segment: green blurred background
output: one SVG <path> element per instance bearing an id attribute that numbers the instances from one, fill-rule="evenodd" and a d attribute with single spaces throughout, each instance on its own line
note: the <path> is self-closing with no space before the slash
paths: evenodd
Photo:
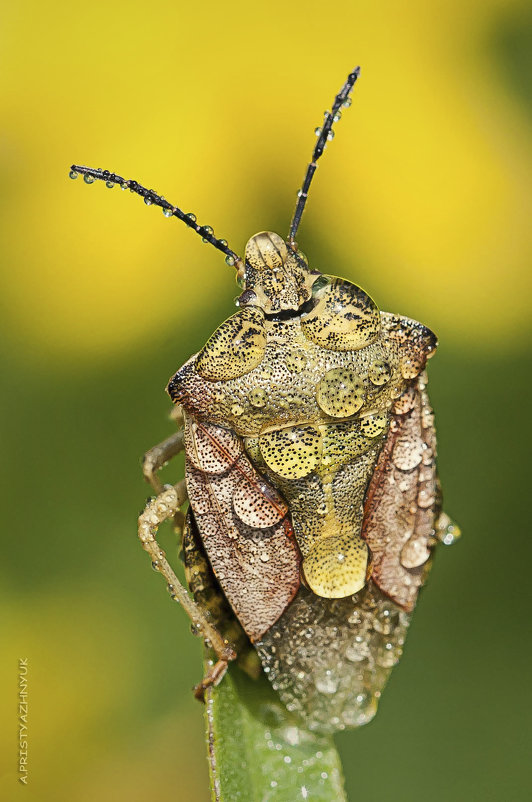
<path id="1" fill-rule="evenodd" d="M 437 413 L 441 472 L 447 509 L 465 531 L 460 545 L 440 552 L 417 611 L 402 662 L 397 666 L 373 724 L 338 738 L 351 800 L 518 800 L 530 798 L 530 635 L 529 412 L 530 374 L 532 15 L 531 4 L 514 0 L 363 2 L 168 3 L 150 7 L 144 2 L 40 3 L 23 0 L 3 8 L 0 123 L 2 262 L 1 321 L 3 489 L 2 630 L 1 799 L 12 800 L 17 792 L 17 660 L 29 657 L 30 735 L 28 801 L 208 800 L 201 708 L 188 691 L 201 674 L 200 645 L 136 542 L 136 516 L 148 492 L 139 472 L 142 452 L 172 431 L 164 389 L 167 379 L 233 309 L 234 277 L 219 255 L 190 232 L 131 194 L 67 179 L 71 161 L 105 167 L 148 184 L 199 217 L 241 253 L 247 237 L 264 228 L 285 233 L 321 115 L 353 65 L 362 64 L 362 77 L 319 170 L 298 240 L 314 266 L 356 281 L 372 293 L 383 308 L 421 319 L 440 335 L 440 350 L 430 366 L 431 397 Z"/>

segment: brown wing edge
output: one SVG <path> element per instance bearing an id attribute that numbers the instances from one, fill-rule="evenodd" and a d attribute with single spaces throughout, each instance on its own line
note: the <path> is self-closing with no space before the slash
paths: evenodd
<path id="1" fill-rule="evenodd" d="M 240 445 L 240 456 L 222 470 L 215 472 L 201 469 L 196 453 L 193 462 L 187 454 L 186 473 L 190 503 L 204 550 L 214 575 L 239 622 L 252 642 L 258 641 L 279 618 L 295 596 L 299 587 L 300 555 L 294 535 L 286 503 L 281 499 L 286 509 L 275 525 L 257 529 L 243 522 L 236 513 L 232 503 L 235 494 L 245 488 L 251 488 L 255 494 L 262 494 L 268 503 L 280 495 L 257 470 L 244 450 L 241 440 L 233 431 L 187 416 L 186 426 L 196 426 L 202 433 L 202 457 L 205 467 L 209 461 L 208 448 L 212 447 L 214 456 L 218 449 L 217 438 L 222 442 L 221 451 L 226 455 L 229 436 L 235 446 Z"/>
<path id="2" fill-rule="evenodd" d="M 371 551 L 371 578 L 383 593 L 407 612 L 412 611 L 429 569 L 432 548 L 436 542 L 436 522 L 441 510 L 441 493 L 436 467 L 436 438 L 432 412 L 425 389 L 426 376 L 422 375 L 408 387 L 396 403 L 388 435 L 379 456 L 376 467 L 366 493 L 362 534 Z"/>

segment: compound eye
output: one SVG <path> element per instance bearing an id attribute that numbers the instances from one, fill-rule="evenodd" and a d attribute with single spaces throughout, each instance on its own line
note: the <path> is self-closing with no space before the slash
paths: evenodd
<path id="1" fill-rule="evenodd" d="M 311 290 L 313 296 L 317 297 L 324 288 L 330 285 L 330 277 L 325 275 L 321 275 L 313 282 Z"/>
<path id="2" fill-rule="evenodd" d="M 199 353 L 196 363 L 196 368 L 199 374 L 204 378 L 211 381 L 228 381 L 239 377 L 255 368 L 263 359 L 266 346 L 266 336 L 263 311 L 254 307 L 246 307 L 225 321 L 213 334 Z"/>
<path id="3" fill-rule="evenodd" d="M 306 337 L 321 347 L 331 350 L 342 351 L 358 350 L 372 343 L 378 338 L 380 331 L 380 313 L 374 301 L 359 287 L 345 280 L 332 277 L 324 277 L 331 283 L 323 283 L 321 277 L 317 281 L 317 290 L 312 293 L 317 301 L 313 310 L 301 318 L 301 327 Z"/>

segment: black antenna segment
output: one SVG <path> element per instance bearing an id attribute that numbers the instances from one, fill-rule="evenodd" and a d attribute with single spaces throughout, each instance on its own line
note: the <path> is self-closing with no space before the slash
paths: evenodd
<path id="1" fill-rule="evenodd" d="M 312 155 L 312 159 L 307 168 L 302 186 L 298 193 L 298 200 L 290 226 L 288 240 L 291 247 L 295 248 L 295 239 L 307 199 L 310 186 L 317 167 L 317 161 L 323 153 L 327 140 L 333 139 L 334 133 L 332 129 L 333 123 L 339 120 L 341 115 L 340 110 L 342 106 L 347 107 L 351 105 L 351 100 L 349 96 L 360 73 L 360 68 L 358 65 L 349 76 L 340 91 L 336 96 L 330 112 L 326 111 L 322 128 L 316 128 L 317 142 Z"/>
<path id="2" fill-rule="evenodd" d="M 107 170 L 96 169 L 77 165 L 72 165 L 70 172 L 70 178 L 76 178 L 82 174 L 86 183 L 90 184 L 97 180 L 104 181 L 109 189 L 118 184 L 124 190 L 128 189 L 144 198 L 144 202 L 148 205 L 155 205 L 160 207 L 166 217 L 176 217 L 202 237 L 203 241 L 209 243 L 226 255 L 226 263 L 231 266 L 239 267 L 244 262 L 236 253 L 229 248 L 227 242 L 223 239 L 217 239 L 211 226 L 201 226 L 197 224 L 195 215 L 191 213 L 185 213 L 152 190 L 146 188 L 134 180 L 126 180 L 120 176 Z"/>

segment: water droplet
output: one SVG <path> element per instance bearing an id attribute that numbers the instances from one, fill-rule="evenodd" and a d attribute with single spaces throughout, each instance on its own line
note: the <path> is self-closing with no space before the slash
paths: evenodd
<path id="1" fill-rule="evenodd" d="M 124 182 L 120 184 L 120 185 L 121 190 L 125 191 L 128 187 L 127 182 Z"/>
<path id="2" fill-rule="evenodd" d="M 356 644 L 351 644 L 346 648 L 345 653 L 346 659 L 352 662 L 359 662 L 367 658 L 369 654 L 369 646 L 365 643 L 354 643 Z"/>
<path id="3" fill-rule="evenodd" d="M 378 664 L 384 668 L 391 668 L 398 662 L 402 652 L 401 648 L 390 641 L 386 642 L 377 649 L 376 658 Z"/>
<path id="4" fill-rule="evenodd" d="M 374 615 L 373 628 L 378 632 L 385 635 L 391 634 L 397 626 L 399 622 L 399 610 L 388 601 L 384 601 L 379 603 Z"/>
<path id="5" fill-rule="evenodd" d="M 363 691 L 356 695 L 355 702 L 357 707 L 356 724 L 358 726 L 368 723 L 374 716 L 377 710 L 377 701 L 376 696 L 367 691 Z"/>
<path id="6" fill-rule="evenodd" d="M 248 394 L 248 400 L 254 407 L 261 408 L 265 406 L 267 401 L 267 394 L 265 390 L 259 387 L 255 387 Z"/>
<path id="7" fill-rule="evenodd" d="M 317 127 L 314 132 L 317 137 L 319 137 L 320 136 L 322 132 L 322 128 L 321 127 Z"/>
<path id="8" fill-rule="evenodd" d="M 292 761 L 291 757 L 287 755 L 283 757 L 283 759 L 286 764 L 290 764 Z"/>
<path id="9" fill-rule="evenodd" d="M 333 117 L 333 121 L 336 122 L 338 122 L 341 118 L 341 113 L 338 109 L 338 111 L 336 111 Z"/>
<path id="10" fill-rule="evenodd" d="M 422 459 L 423 464 L 429 466 L 431 465 L 434 458 L 434 453 L 432 449 L 425 444 L 424 445 Z"/>
<path id="11" fill-rule="evenodd" d="M 413 443 L 406 438 L 399 438 L 396 442 L 393 452 L 392 457 L 393 462 L 396 467 L 403 471 L 411 470 L 419 465 L 422 461 L 425 445 L 417 442 Z"/>
<path id="12" fill-rule="evenodd" d="M 171 208 L 164 208 L 163 206 L 162 211 L 163 215 L 168 218 L 172 217 L 173 215 L 173 209 Z"/>
<path id="13" fill-rule="evenodd" d="M 187 213 L 187 215 L 186 215 L 192 222 L 196 222 L 197 218 L 195 214 L 193 213 Z"/>
<path id="14" fill-rule="evenodd" d="M 361 420 L 360 431 L 365 437 L 374 438 L 380 435 L 387 427 L 388 419 L 385 412 L 379 412 L 365 417 Z"/>
<path id="15" fill-rule="evenodd" d="M 153 201 L 151 197 L 147 195 L 145 196 L 144 197 L 144 203 L 148 206 L 153 204 Z"/>
<path id="16" fill-rule="evenodd" d="M 89 185 L 95 182 L 95 177 L 89 174 L 85 174 L 84 177 L 84 182 Z"/>
<path id="17" fill-rule="evenodd" d="M 288 370 L 293 373 L 297 374 L 303 371 L 307 365 L 307 359 L 305 355 L 301 352 L 296 352 L 292 351 L 286 354 L 285 361 L 285 365 Z"/>
<path id="18" fill-rule="evenodd" d="M 426 563 L 430 556 L 430 552 L 425 537 L 412 537 L 403 547 L 400 554 L 400 562 L 405 568 L 412 569 L 417 568 Z"/>
<path id="19" fill-rule="evenodd" d="M 381 386 L 388 382 L 391 377 L 391 369 L 388 363 L 382 360 L 376 360 L 371 365 L 368 372 L 368 377 L 373 384 L 377 386 Z"/>
<path id="20" fill-rule="evenodd" d="M 334 139 L 335 133 L 333 130 L 330 130 L 327 135 L 327 140 L 331 141 L 332 140 Z"/>
<path id="21" fill-rule="evenodd" d="M 159 563 L 157 560 L 155 560 L 151 562 L 152 568 L 155 572 L 159 571 Z"/>
<path id="22" fill-rule="evenodd" d="M 348 108 L 350 107 L 352 103 L 352 99 L 349 97 L 342 103 L 342 107 L 344 108 Z"/>
<path id="23" fill-rule="evenodd" d="M 78 172 L 74 170 L 70 170 L 69 175 L 70 178 L 74 180 L 75 179 L 79 176 L 79 174 Z"/>
<path id="24" fill-rule="evenodd" d="M 316 676 L 314 683 L 316 688 L 320 693 L 329 694 L 333 694 L 337 691 L 338 685 L 338 679 L 331 670 L 326 670 L 323 674 Z"/>
<path id="25" fill-rule="evenodd" d="M 460 535 L 453 532 L 447 531 L 441 539 L 442 543 L 447 546 L 452 545 L 456 542 Z M 457 527 L 453 527 L 453 529 L 457 529 Z"/>
<path id="26" fill-rule="evenodd" d="M 228 255 L 225 257 L 225 261 L 227 265 L 232 267 L 233 266 L 235 265 L 235 261 L 234 257 Z"/>
<path id="27" fill-rule="evenodd" d="M 317 387 L 316 400 L 321 409 L 328 415 L 335 417 L 348 417 L 354 414 L 363 406 L 365 395 L 363 381 L 349 368 L 333 368 L 326 372 Z"/>
<path id="28" fill-rule="evenodd" d="M 424 360 L 419 355 L 411 356 L 406 355 L 401 359 L 400 368 L 403 378 L 409 379 L 417 377 L 423 368 Z"/>
<path id="29" fill-rule="evenodd" d="M 457 524 L 449 518 L 449 516 L 444 513 L 442 513 L 439 518 L 437 526 L 437 537 L 444 545 L 449 546 L 454 544 L 461 536 L 461 531 Z"/>
<path id="30" fill-rule="evenodd" d="M 110 181 L 106 181 L 105 184 L 106 187 L 109 188 L 113 188 L 115 186 L 114 182 Z"/>
<path id="31" fill-rule="evenodd" d="M 208 226 L 203 226 L 203 228 L 204 232 L 210 235 L 214 235 L 214 231 L 212 227 L 207 225 Z M 209 239 L 203 236 L 202 241 L 205 243 L 209 242 Z"/>
<path id="32" fill-rule="evenodd" d="M 289 726 L 283 731 L 284 739 L 289 745 L 294 746 L 299 744 L 300 740 L 300 734 L 299 729 L 295 726 Z"/>
<path id="33" fill-rule="evenodd" d="M 228 245 L 227 241 L 224 239 L 220 239 L 219 242 L 224 247 Z"/>

